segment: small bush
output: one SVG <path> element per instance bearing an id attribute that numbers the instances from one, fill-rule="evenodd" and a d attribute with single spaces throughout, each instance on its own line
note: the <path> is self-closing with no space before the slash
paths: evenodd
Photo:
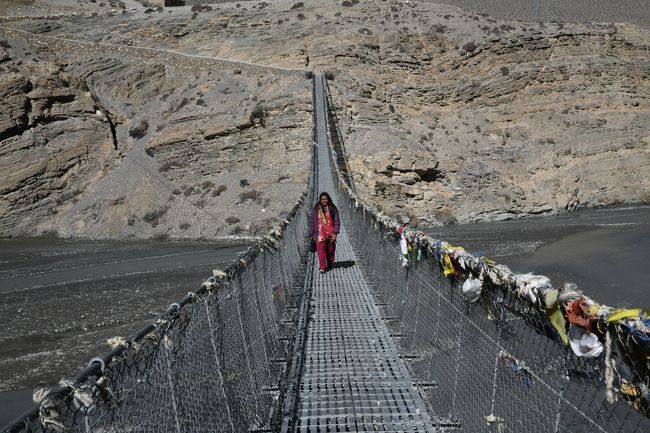
<path id="1" fill-rule="evenodd" d="M 209 180 L 205 180 L 201 185 L 203 189 L 210 189 L 216 185 L 211 181 Z"/>
<path id="2" fill-rule="evenodd" d="M 239 194 L 239 203 L 253 202 L 262 203 L 262 193 L 256 190 L 248 190 L 250 191 L 245 191 Z"/>
<path id="3" fill-rule="evenodd" d="M 155 227 L 160 223 L 160 219 L 166 214 L 169 209 L 168 207 L 164 207 L 147 213 L 141 218 L 148 223 L 153 227 Z"/>
<path id="4" fill-rule="evenodd" d="M 206 201 L 202 199 L 200 200 L 198 200 L 195 204 L 195 206 L 201 209 L 205 207 L 206 205 Z"/>
<path id="5" fill-rule="evenodd" d="M 132 127 L 129 131 L 129 135 L 133 138 L 139 139 L 146 135 L 149 126 L 147 121 L 143 119 L 142 118 L 138 124 Z"/>
<path id="6" fill-rule="evenodd" d="M 7 40 L 3 39 L 4 40 L 0 40 L 0 47 L 7 48 L 5 49 L 11 48 L 11 45 Z"/>
<path id="7" fill-rule="evenodd" d="M 240 181 L 240 185 L 241 187 L 245 187 L 250 185 L 248 180 L 246 179 L 241 179 Z"/>
<path id="8" fill-rule="evenodd" d="M 229 216 L 231 217 L 226 218 L 226 222 L 231 225 L 239 223 L 241 221 L 238 217 L 234 216 Z"/>
<path id="9" fill-rule="evenodd" d="M 462 48 L 467 52 L 473 52 L 477 47 L 476 43 L 473 41 L 466 43 Z"/>
<path id="10" fill-rule="evenodd" d="M 250 122 L 254 124 L 255 124 L 259 123 L 260 125 L 265 126 L 268 113 L 268 110 L 264 107 L 260 105 L 257 105 L 253 110 L 251 113 L 250 118 Z"/>
<path id="11" fill-rule="evenodd" d="M 330 80 L 334 80 L 335 76 L 333 72 L 329 70 L 325 71 L 325 75 L 324 73 L 326 79 L 332 81 Z"/>
<path id="12" fill-rule="evenodd" d="M 509 73 L 510 72 L 508 67 L 504 66 L 503 65 L 500 69 L 502 76 L 507 76 Z"/>
<path id="13" fill-rule="evenodd" d="M 186 229 L 190 228 L 190 224 L 186 222 L 184 222 L 179 225 L 179 229 L 184 230 L 188 230 Z"/>
<path id="14" fill-rule="evenodd" d="M 221 185 L 211 192 L 212 197 L 214 197 L 218 196 L 222 193 L 226 191 L 227 189 L 226 185 Z"/>
<path id="15" fill-rule="evenodd" d="M 292 10 L 301 8 L 305 5 L 304 4 L 303 2 L 299 2 L 295 4 L 289 9 L 293 9 Z"/>

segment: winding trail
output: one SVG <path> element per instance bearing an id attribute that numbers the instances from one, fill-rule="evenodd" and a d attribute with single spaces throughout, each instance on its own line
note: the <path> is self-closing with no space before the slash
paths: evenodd
<path id="1" fill-rule="evenodd" d="M 188 54 L 176 51 L 136 45 L 128 45 L 105 42 L 87 41 L 69 38 L 63 38 L 38 34 L 24 30 L 5 26 L 0 26 L 0 36 L 15 39 L 28 41 L 34 43 L 55 42 L 86 47 L 115 49 L 119 54 L 137 54 L 147 54 L 156 56 L 162 54 L 176 56 L 187 59 L 196 60 L 206 60 L 210 62 L 217 62 L 228 66 L 232 66 L 268 70 L 285 73 L 298 73 L 303 74 L 308 72 L 304 69 L 286 68 L 269 65 L 215 57 L 192 54 Z"/>

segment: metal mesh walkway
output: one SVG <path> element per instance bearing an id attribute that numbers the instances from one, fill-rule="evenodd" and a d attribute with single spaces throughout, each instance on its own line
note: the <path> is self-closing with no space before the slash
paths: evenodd
<path id="1" fill-rule="evenodd" d="M 434 427 L 421 399 L 411 380 L 388 329 L 383 321 L 368 284 L 361 271 L 345 228 L 346 221 L 341 221 L 341 230 L 337 238 L 336 261 L 333 270 L 321 275 L 312 257 L 311 297 L 308 308 L 309 319 L 306 326 L 304 346 L 297 355 L 301 364 L 301 373 L 297 374 L 293 385 L 297 395 L 283 422 L 283 431 L 320 431 L 324 432 L 347 431 L 393 431 L 398 432 L 433 431 Z M 338 189 L 332 174 L 326 127 L 322 76 L 315 79 L 315 101 L 317 132 L 317 173 L 315 177 L 316 191 L 328 191 L 334 202 L 338 202 Z"/>

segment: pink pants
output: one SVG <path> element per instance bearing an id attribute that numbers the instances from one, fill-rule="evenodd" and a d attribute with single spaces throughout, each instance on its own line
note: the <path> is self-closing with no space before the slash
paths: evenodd
<path id="1" fill-rule="evenodd" d="M 316 245 L 317 253 L 321 270 L 326 270 L 327 268 L 331 268 L 334 263 L 335 259 L 335 242 L 328 242 L 330 243 L 322 242 L 317 242 Z"/>

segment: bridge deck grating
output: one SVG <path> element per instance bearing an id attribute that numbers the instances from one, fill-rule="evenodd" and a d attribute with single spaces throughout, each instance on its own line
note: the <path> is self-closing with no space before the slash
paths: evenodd
<path id="1" fill-rule="evenodd" d="M 311 298 L 309 302 L 309 318 L 303 350 L 301 374 L 296 383 L 297 395 L 292 414 L 283 421 L 283 432 L 337 432 L 360 431 L 405 432 L 431 432 L 437 430 L 427 412 L 418 391 L 414 387 L 396 346 L 383 320 L 369 285 L 357 263 L 357 258 L 345 228 L 346 221 L 341 221 L 341 230 L 337 238 L 336 259 L 341 266 L 321 275 L 316 265 L 311 268 Z M 318 151 L 318 191 L 328 191 L 336 205 L 338 197 L 336 184 L 331 174 L 326 133 L 323 129 L 324 122 L 317 120 Z M 324 103 L 317 79 L 316 100 L 317 118 L 324 116 Z"/>

